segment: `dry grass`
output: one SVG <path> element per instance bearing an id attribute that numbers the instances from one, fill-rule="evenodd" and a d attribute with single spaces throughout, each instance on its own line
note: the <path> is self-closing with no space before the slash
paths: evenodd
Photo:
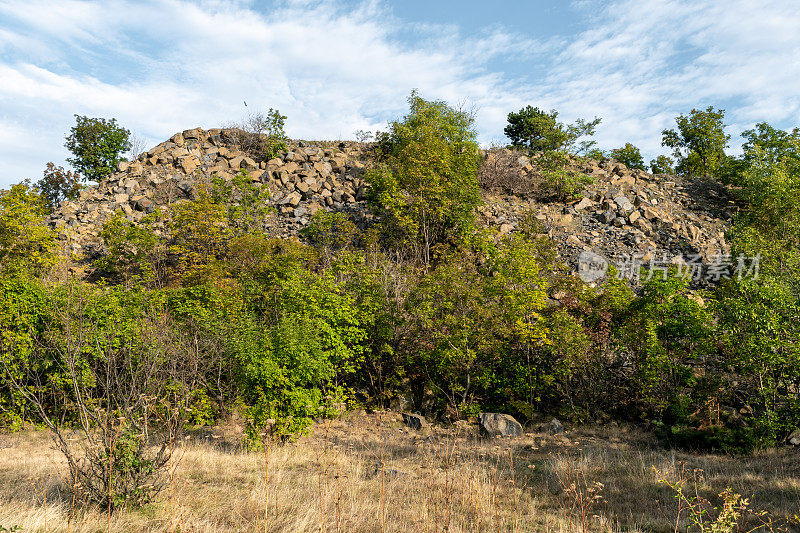
<path id="1" fill-rule="evenodd" d="M 260 452 L 247 452 L 238 445 L 239 433 L 230 428 L 195 435 L 181 446 L 170 489 L 163 492 L 158 503 L 144 509 L 120 511 L 111 517 L 110 531 L 205 531 L 448 532 L 548 531 L 674 531 L 676 501 L 653 467 L 670 478 L 686 468 L 703 470 L 700 493 L 711 498 L 729 486 L 752 501 L 752 509 L 763 509 L 776 518 L 800 511 L 800 457 L 792 449 L 765 452 L 746 458 L 675 453 L 661 449 L 646 435 L 626 429 L 583 429 L 556 436 L 533 432 L 514 440 L 479 440 L 471 427 L 431 428 L 419 433 L 405 428 L 396 414 L 368 415 L 355 413 L 317 426 L 313 434 L 292 444 L 274 445 Z M 60 479 L 61 458 L 51 449 L 48 436 L 41 431 L 0 436 L 0 526 L 20 525 L 23 531 L 74 532 L 107 531 L 109 526 L 104 510 L 79 508 L 70 519 L 71 495 Z"/>

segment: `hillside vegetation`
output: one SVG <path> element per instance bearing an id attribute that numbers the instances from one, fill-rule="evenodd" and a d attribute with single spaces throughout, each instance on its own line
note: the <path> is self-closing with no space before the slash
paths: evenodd
<path id="1" fill-rule="evenodd" d="M 800 441 L 800 323 L 798 283 L 800 268 L 800 133 L 776 130 L 764 122 L 746 132 L 743 156 L 725 155 L 724 111 L 709 108 L 677 117 L 677 129 L 663 131 L 664 144 L 675 152 L 652 161 L 648 174 L 638 150 L 632 144 L 602 153 L 590 139 L 600 119 L 561 124 L 557 112 L 528 107 L 509 115 L 510 148 L 482 151 L 471 114 L 412 92 L 407 115 L 360 143 L 307 143 L 285 139 L 282 115 L 274 109 L 235 128 L 185 131 L 148 152 L 123 160 L 129 133 L 112 121 L 79 117 L 67 140 L 77 174 L 49 165 L 40 183 L 22 182 L 0 193 L 0 424 L 13 431 L 31 423 L 48 428 L 63 459 L 64 482 L 73 499 L 108 510 L 146 508 L 161 501 L 184 434 L 239 419 L 243 449 L 264 451 L 308 433 L 313 424 L 353 409 L 415 411 L 440 424 L 471 424 L 480 412 L 508 413 L 530 428 L 555 416 L 571 424 L 633 424 L 668 448 L 746 454 Z M 625 254 L 629 262 L 603 265 L 604 276 L 593 274 L 598 255 Z M 722 505 L 702 520 L 726 520 Z M 778 505 L 776 517 L 792 512 Z"/>

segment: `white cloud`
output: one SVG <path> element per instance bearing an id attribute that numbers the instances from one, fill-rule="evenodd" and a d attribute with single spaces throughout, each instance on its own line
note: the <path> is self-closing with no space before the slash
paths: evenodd
<path id="1" fill-rule="evenodd" d="M 612 147 L 631 141 L 652 155 L 660 152 L 660 130 L 671 125 L 674 116 L 693 107 L 726 106 L 733 133 L 761 119 L 786 127 L 800 123 L 800 97 L 796 93 L 796 80 L 800 78 L 800 9 L 794 0 L 753 4 L 744 0 L 722 3 L 709 0 L 696 2 L 617 0 L 598 9 L 596 2 L 580 2 L 588 29 L 580 33 L 545 39 L 511 33 L 493 21 L 479 34 L 466 35 L 456 25 L 406 24 L 394 16 L 387 4 L 375 0 L 347 8 L 332 0 L 288 0 L 264 14 L 250 1 L 110 0 L 106 2 L 27 0 L 0 0 L 0 151 L 0 186 L 41 173 L 47 160 L 64 161 L 63 137 L 72 123 L 72 113 L 116 118 L 123 124 L 154 143 L 193 126 L 214 127 L 239 118 L 248 110 L 275 106 L 288 116 L 288 134 L 303 138 L 349 138 L 356 129 L 376 129 L 404 112 L 406 95 L 416 87 L 426 96 L 475 106 L 483 141 L 501 140 L 507 113 L 528 104 L 559 109 L 564 119 L 604 117 L 597 136 L 601 146 Z M 504 62 L 546 65 L 546 75 L 516 78 L 501 71 Z"/>

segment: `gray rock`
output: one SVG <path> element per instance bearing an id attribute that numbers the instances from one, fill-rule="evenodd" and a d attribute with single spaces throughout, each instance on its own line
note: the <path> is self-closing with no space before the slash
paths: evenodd
<path id="1" fill-rule="evenodd" d="M 521 424 L 510 415 L 498 413 L 480 413 L 479 418 L 482 430 L 490 436 L 494 437 L 498 436 L 511 437 L 516 437 L 522 435 L 523 429 Z"/>
<path id="2" fill-rule="evenodd" d="M 546 429 L 549 434 L 554 435 L 562 433 L 566 430 L 563 425 L 558 419 L 554 418 L 546 425 Z"/>
<path id="3" fill-rule="evenodd" d="M 788 443 L 794 446 L 800 446 L 800 429 L 798 429 L 791 433 L 787 439 Z"/>
<path id="4" fill-rule="evenodd" d="M 623 196 L 618 196 L 613 199 L 619 210 L 626 214 L 631 212 L 636 208 L 633 204 L 627 197 Z"/>
<path id="5" fill-rule="evenodd" d="M 599 219 L 602 223 L 609 224 L 613 222 L 617 217 L 615 210 L 608 210 L 600 214 Z"/>
<path id="6" fill-rule="evenodd" d="M 402 413 L 403 423 L 410 428 L 416 430 L 420 430 L 427 425 L 427 423 L 424 417 L 420 415 L 411 413 Z"/>

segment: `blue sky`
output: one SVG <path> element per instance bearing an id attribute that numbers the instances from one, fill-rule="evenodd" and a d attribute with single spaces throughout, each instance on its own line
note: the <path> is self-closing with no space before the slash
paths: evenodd
<path id="1" fill-rule="evenodd" d="M 793 0 L 762 1 L 576 0 L 572 2 L 437 0 L 284 0 L 262 1 L 108 0 L 100 2 L 73 0 L 0 0 L 0 187 L 28 178 L 39 179 L 47 161 L 65 164 L 64 138 L 77 114 L 118 119 L 149 147 L 179 131 L 197 126 L 218 127 L 241 119 L 250 111 L 275 107 L 288 116 L 287 131 L 293 138 L 349 139 L 357 129 L 376 130 L 405 112 L 408 93 L 416 87 L 423 97 L 447 100 L 474 110 L 482 144 L 502 143 L 506 114 L 528 104 L 559 110 L 562 119 L 603 117 L 596 137 L 601 148 L 611 148 L 630 142 L 640 146 L 648 159 L 661 153 L 660 130 L 673 125 L 675 115 L 710 105 L 724 108 L 735 152 L 740 133 L 762 119 L 784 129 L 800 125 L 800 2 Z"/>

